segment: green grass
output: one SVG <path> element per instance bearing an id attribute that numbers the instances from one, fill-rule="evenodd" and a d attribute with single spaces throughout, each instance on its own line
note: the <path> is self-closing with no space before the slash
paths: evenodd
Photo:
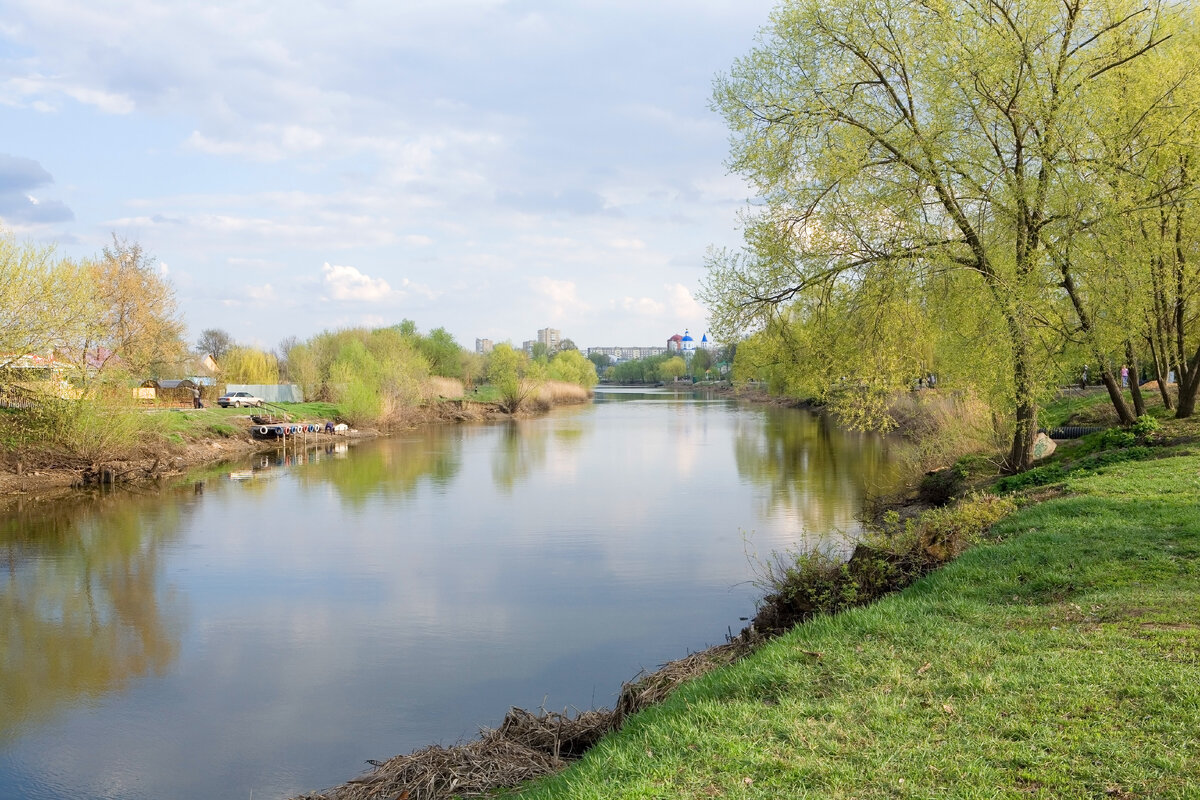
<path id="1" fill-rule="evenodd" d="M 502 393 L 498 388 L 490 384 L 484 384 L 478 386 L 471 392 L 466 395 L 465 399 L 475 402 L 482 403 L 499 403 L 502 399 Z"/>
<path id="2" fill-rule="evenodd" d="M 238 422 L 250 415 L 272 415 L 276 417 L 286 416 L 287 421 L 336 421 L 340 419 L 340 409 L 336 404 L 320 402 L 272 404 L 262 409 L 254 408 L 224 408 L 214 405 L 199 409 L 176 409 L 148 412 L 147 417 L 161 417 L 168 431 L 196 437 L 201 437 L 213 433 L 224 436 L 233 435 L 242 429 Z"/>
<path id="3" fill-rule="evenodd" d="M 994 527 L 989 541 L 904 591 L 866 607 L 807 622 L 739 663 L 686 685 L 660 706 L 640 714 L 564 773 L 526 788 L 520 798 L 1197 798 L 1200 790 L 1200 456 L 1120 463 L 1102 473 L 1067 478 L 1068 496 L 1025 508 Z"/>
<path id="4" fill-rule="evenodd" d="M 1053 428 L 1068 425 L 1093 426 L 1112 426 L 1118 424 L 1118 418 L 1106 390 L 1102 387 L 1091 387 L 1082 393 L 1075 390 L 1065 390 L 1058 398 L 1039 409 L 1039 425 L 1044 428 Z M 1146 386 L 1141 389 L 1148 415 L 1160 418 L 1170 417 L 1172 412 L 1164 407 L 1158 389 L 1153 386 Z M 1126 390 L 1122 393 L 1132 412 L 1133 404 L 1130 392 Z"/>

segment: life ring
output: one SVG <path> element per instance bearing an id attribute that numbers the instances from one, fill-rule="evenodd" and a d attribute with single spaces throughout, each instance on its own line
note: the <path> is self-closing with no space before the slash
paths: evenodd
<path id="1" fill-rule="evenodd" d="M 268 434 L 268 427 L 264 425 L 259 428 L 259 434 L 264 436 Z"/>

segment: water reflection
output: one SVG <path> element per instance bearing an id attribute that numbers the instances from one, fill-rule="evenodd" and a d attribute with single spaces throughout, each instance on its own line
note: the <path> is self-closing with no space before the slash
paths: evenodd
<path id="1" fill-rule="evenodd" d="M 801 413 L 788 409 L 771 408 L 763 410 L 762 417 L 741 418 L 736 427 L 734 453 L 739 474 L 766 490 L 766 513 L 795 519 L 804 530 L 823 532 L 843 531 L 857 525 L 855 521 L 864 499 L 891 491 L 903 477 L 900 464 L 892 452 L 895 443 L 877 435 L 849 432 L 836 428 L 824 415 Z"/>
<path id="2" fill-rule="evenodd" d="M 502 432 L 492 458 L 492 475 L 495 487 L 505 493 L 511 493 L 514 488 L 536 474 L 549 471 L 559 478 L 572 471 L 573 455 L 585 442 L 594 427 L 583 419 L 551 428 L 532 420 L 514 420 L 503 424 Z M 551 455 L 551 444 L 553 444 L 553 465 L 547 465 Z"/>
<path id="3" fill-rule="evenodd" d="M 149 515 L 133 497 L 111 496 L 95 500 L 38 504 L 0 519 L 0 558 L 4 563 L 4 577 L 0 579 L 0 727 L 0 740 L 8 739 L 23 728 L 46 721 L 57 711 L 123 688 L 136 676 L 166 673 L 178 656 L 181 616 L 176 599 L 160 587 L 160 559 L 164 544 L 171 540 L 189 506 L 183 503 L 159 504 Z"/>
<path id="4" fill-rule="evenodd" d="M 611 705 L 619 684 L 639 671 L 721 640 L 757 600 L 741 533 L 754 530 L 761 551 L 781 550 L 853 522 L 861 498 L 891 477 L 889 446 L 877 438 L 848 435 L 802 412 L 741 406 L 727 399 L 645 392 L 598 396 L 597 403 L 511 423 L 438 427 L 386 439 L 280 450 L 155 497 L 118 497 L 14 515 L 0 522 L 0 555 L 8 569 L 0 593 L 0 796 L 82 800 L 286 796 L 339 783 L 359 771 L 364 761 L 472 735 L 482 725 L 497 724 L 510 704 L 553 707 Z"/>
<path id="5" fill-rule="evenodd" d="M 446 436 L 444 431 L 436 428 L 426 428 L 389 440 L 389 447 L 359 446 L 354 448 L 353 457 L 336 458 L 319 471 L 303 471 L 301 481 L 308 487 L 329 483 L 346 505 L 353 508 L 362 508 L 374 498 L 397 498 L 410 495 L 425 478 L 438 487 L 448 486 L 461 469 L 461 438 Z M 310 450 L 310 461 L 324 460 L 320 456 L 346 456 L 346 444 L 334 443 L 327 447 Z"/>

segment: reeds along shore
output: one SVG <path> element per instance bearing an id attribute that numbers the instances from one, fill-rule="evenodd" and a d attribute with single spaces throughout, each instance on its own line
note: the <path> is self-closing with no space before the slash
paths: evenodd
<path id="1" fill-rule="evenodd" d="M 564 713 L 542 711 L 538 714 L 512 707 L 499 727 L 483 731 L 479 739 L 447 748 L 435 745 L 377 763 L 369 773 L 325 792 L 297 796 L 294 800 L 444 800 L 493 796 L 499 790 L 514 788 L 530 780 L 555 773 L 586 752 L 608 733 L 618 730 L 629 716 L 661 702 L 679 685 L 737 660 L 753 649 L 755 642 L 744 636 L 666 664 L 653 673 L 641 676 L 623 686 L 615 708 L 585 711 L 574 716 Z"/>

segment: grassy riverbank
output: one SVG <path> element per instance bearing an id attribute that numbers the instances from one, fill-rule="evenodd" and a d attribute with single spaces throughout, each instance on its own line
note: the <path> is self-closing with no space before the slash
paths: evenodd
<path id="1" fill-rule="evenodd" d="M 525 798 L 735 797 L 739 798 L 1044 797 L 1184 798 L 1200 796 L 1200 532 L 1200 458 L 1183 447 L 1167 458 L 1120 463 L 1099 474 L 1066 479 L 1049 500 L 1028 506 L 994 527 L 989 540 L 906 590 L 869 606 L 807 622 L 740 662 L 684 686 L 661 705 L 638 715 L 566 771 L 513 796 Z"/>
<path id="2" fill-rule="evenodd" d="M 224 408 L 213 405 L 200 409 L 159 407 L 147 408 L 96 401 L 80 403 L 53 401 L 28 409 L 0 409 L 0 508 L 11 498 L 51 497 L 80 485 L 86 485 L 105 469 L 118 483 L 142 483 L 180 474 L 195 467 L 234 460 L 277 444 L 251 438 L 251 414 L 273 415 L 285 421 L 353 421 L 342 405 L 325 402 L 283 403 L 260 409 Z M 504 412 L 489 386 L 467 397 L 439 397 L 417 405 L 400 407 L 355 435 L 378 435 L 430 424 L 475 422 L 541 414 L 556 406 L 587 402 L 591 396 L 587 389 L 556 381 L 545 381 L 531 389 L 524 403 L 513 413 Z"/>

